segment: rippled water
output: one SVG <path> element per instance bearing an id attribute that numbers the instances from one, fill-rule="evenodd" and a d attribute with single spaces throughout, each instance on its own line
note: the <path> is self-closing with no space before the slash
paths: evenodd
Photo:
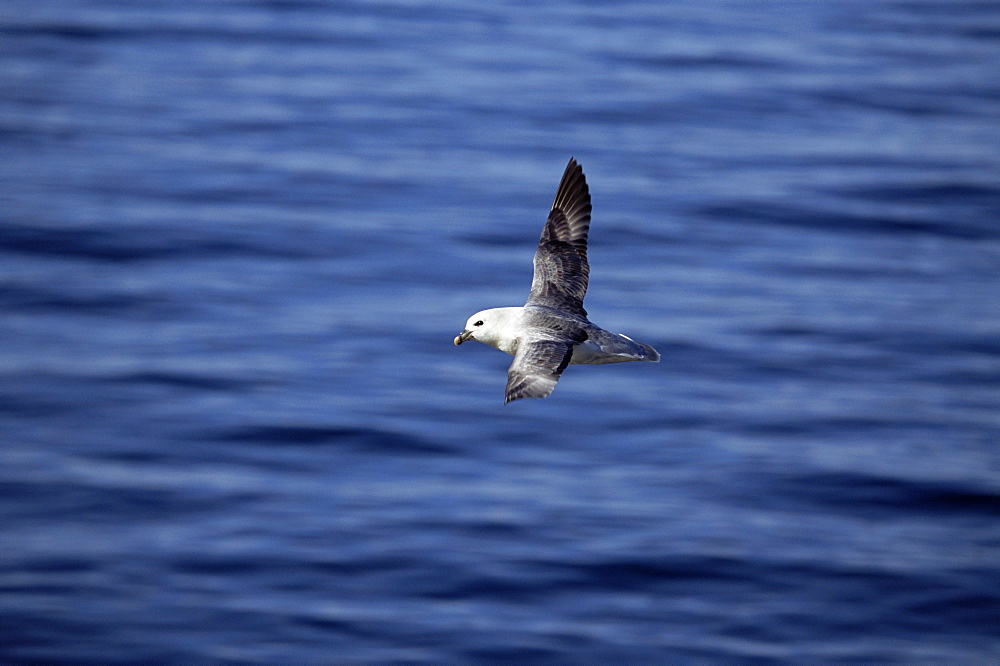
<path id="1" fill-rule="evenodd" d="M 668 3 L 142 2 L 40 0 L 0 7 L 0 659 L 8 661 L 497 662 L 900 662 L 995 663 L 1000 656 L 1000 130 L 1000 18 L 992 2 L 674 2 Z M 484 346 L 450 344 L 469 314 L 484 307 L 522 304 L 531 278 L 531 255 L 568 156 L 582 161 L 594 196 L 589 310 L 596 323 L 657 346 L 663 363 L 569 368 L 549 399 L 502 405 L 508 357 Z"/>

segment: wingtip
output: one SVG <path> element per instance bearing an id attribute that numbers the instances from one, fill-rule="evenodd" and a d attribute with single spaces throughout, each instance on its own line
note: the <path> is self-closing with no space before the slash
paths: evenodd
<path id="1" fill-rule="evenodd" d="M 544 399 L 552 393 L 558 380 L 558 375 L 554 378 L 543 377 L 536 375 L 509 375 L 508 384 L 505 393 L 505 405 L 514 401 L 528 398 L 535 399 Z"/>
<path id="2" fill-rule="evenodd" d="M 578 217 L 586 224 L 588 229 L 592 209 L 589 188 L 582 167 L 575 159 L 571 157 L 561 178 L 550 210 L 560 210 L 568 217 Z"/>
<path id="3" fill-rule="evenodd" d="M 551 392 L 544 395 L 530 395 L 526 394 L 514 395 L 505 395 L 504 404 L 506 405 L 518 400 L 529 399 L 543 399 L 547 397 Z"/>

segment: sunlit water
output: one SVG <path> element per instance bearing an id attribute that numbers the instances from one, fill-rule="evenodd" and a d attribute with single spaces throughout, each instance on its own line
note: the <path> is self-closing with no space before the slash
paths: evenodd
<path id="1" fill-rule="evenodd" d="M 8 661 L 499 662 L 892 662 L 995 663 L 1000 656 L 1000 131 L 1000 16 L 991 2 L 403 2 L 40 2 L 0 7 L 0 659 Z M 569 368 L 549 399 L 502 405 L 508 357 L 484 346 L 450 344 L 470 313 L 485 307 L 522 304 L 531 278 L 531 256 L 562 169 L 573 154 L 585 167 L 594 200 L 588 309 L 595 323 L 657 346 L 662 363 Z"/>

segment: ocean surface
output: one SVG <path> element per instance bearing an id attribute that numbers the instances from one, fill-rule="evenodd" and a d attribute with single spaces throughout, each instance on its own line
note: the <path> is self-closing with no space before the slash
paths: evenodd
<path id="1" fill-rule="evenodd" d="M 995 2 L 885 0 L 600 2 L 31 0 L 0 6 L 0 662 L 363 663 L 999 663 L 1000 637 L 1000 16 Z M 502 404 L 509 357 L 483 345 L 451 343 L 472 312 L 525 301 L 532 254 L 568 157 L 581 160 L 594 198 L 588 309 L 594 322 L 657 347 L 663 362 L 570 367 L 549 399 Z"/>

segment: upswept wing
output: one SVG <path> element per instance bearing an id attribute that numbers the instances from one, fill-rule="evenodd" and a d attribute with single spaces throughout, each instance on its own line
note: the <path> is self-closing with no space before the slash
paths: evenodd
<path id="1" fill-rule="evenodd" d="M 574 345 L 568 341 L 539 340 L 522 342 L 518 347 L 508 373 L 508 380 L 505 396 L 505 403 L 524 398 L 544 398 L 552 392 L 559 378 L 571 359 Z"/>
<path id="2" fill-rule="evenodd" d="M 534 274 L 530 293 L 526 304 L 546 306 L 572 313 L 586 316 L 583 303 L 588 284 L 589 268 L 587 257 L 587 243 L 592 209 L 589 191 L 581 166 L 571 157 L 563 175 L 534 257 Z"/>

